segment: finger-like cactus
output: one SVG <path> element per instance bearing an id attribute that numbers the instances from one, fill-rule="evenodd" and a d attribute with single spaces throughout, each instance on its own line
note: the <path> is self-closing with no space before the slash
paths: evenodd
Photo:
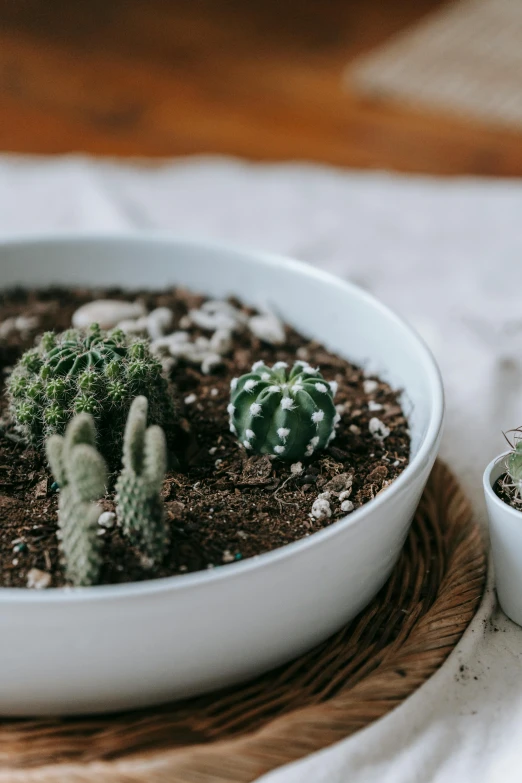
<path id="1" fill-rule="evenodd" d="M 159 426 L 147 426 L 148 400 L 141 395 L 132 402 L 125 431 L 123 451 L 123 469 L 117 481 L 116 488 L 117 518 L 124 532 L 135 545 L 154 562 L 161 561 L 168 545 L 168 531 L 161 492 L 167 461 L 165 434 Z"/>
<path id="2" fill-rule="evenodd" d="M 231 430 L 247 450 L 259 454 L 269 454 L 287 460 L 294 461 L 311 456 L 316 451 L 324 448 L 335 436 L 335 428 L 339 420 L 333 401 L 337 386 L 336 382 L 326 382 L 319 370 L 300 360 L 288 373 L 288 365 L 284 362 L 277 362 L 271 369 L 262 362 L 255 362 L 251 372 L 231 382 L 231 400 L 228 410 Z"/>
<path id="3" fill-rule="evenodd" d="M 76 586 L 96 584 L 101 566 L 101 540 L 98 534 L 98 519 L 102 510 L 96 502 L 104 493 L 107 480 L 107 474 L 105 462 L 95 447 L 96 430 L 93 417 L 85 412 L 72 419 L 67 427 L 65 436 L 51 435 L 46 442 L 47 457 L 54 476 L 60 487 L 58 523 L 60 530 L 60 543 L 65 561 L 67 578 Z"/>
<path id="4" fill-rule="evenodd" d="M 145 394 L 149 400 L 151 421 L 163 426 L 170 436 L 175 418 L 174 402 L 160 363 L 151 353 L 147 342 L 129 337 L 119 330 L 104 332 L 94 323 L 86 334 L 72 329 L 59 335 L 49 332 L 44 334 L 38 347 L 23 354 L 9 379 L 8 386 L 11 413 L 23 435 L 33 444 L 38 446 L 51 434 L 63 432 L 68 422 L 76 414 L 83 412 L 92 414 L 97 426 L 104 455 L 112 465 L 120 453 L 126 417 L 132 400 L 138 395 Z"/>

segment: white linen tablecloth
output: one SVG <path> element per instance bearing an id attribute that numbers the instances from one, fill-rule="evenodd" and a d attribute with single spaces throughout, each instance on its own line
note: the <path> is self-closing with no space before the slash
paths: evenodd
<path id="1" fill-rule="evenodd" d="M 181 235 L 228 241 L 290 255 L 324 267 L 367 288 L 411 322 L 430 344 L 441 366 L 446 387 L 448 412 L 442 454 L 462 481 L 484 521 L 481 475 L 486 463 L 504 448 L 501 430 L 522 424 L 522 182 L 466 179 L 447 180 L 376 173 L 357 173 L 304 164 L 254 165 L 223 158 L 191 158 L 167 164 L 119 164 L 72 157 L 50 159 L 0 156 L 0 236 L 38 234 L 60 230 L 104 231 L 168 229 Z M 522 780 L 522 630 L 507 620 L 495 606 L 494 592 L 489 588 L 479 613 L 444 667 L 401 706 L 365 730 L 321 752 L 264 776 L 263 783 L 458 783 Z"/>

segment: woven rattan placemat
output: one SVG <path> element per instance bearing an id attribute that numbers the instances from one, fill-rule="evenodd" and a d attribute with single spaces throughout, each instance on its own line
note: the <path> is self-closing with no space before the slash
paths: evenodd
<path id="1" fill-rule="evenodd" d="M 429 15 L 415 27 L 402 33 L 375 51 L 363 57 L 348 68 L 347 75 L 349 82 L 362 93 L 375 97 L 399 99 L 419 108 L 441 110 L 522 130 L 522 0 L 461 0 L 444 4 L 441 9 Z"/>
<path id="2" fill-rule="evenodd" d="M 248 684 L 208 696 L 145 711 L 86 719 L 7 721 L 0 722 L 0 782 L 9 783 L 225 783 L 253 781 L 263 773 L 325 747 L 357 731 L 397 706 L 439 667 L 456 644 L 476 610 L 485 585 L 486 561 L 483 539 L 468 502 L 450 471 L 439 461 L 432 472 L 402 554 L 390 580 L 366 610 L 328 641 L 295 661 Z"/>

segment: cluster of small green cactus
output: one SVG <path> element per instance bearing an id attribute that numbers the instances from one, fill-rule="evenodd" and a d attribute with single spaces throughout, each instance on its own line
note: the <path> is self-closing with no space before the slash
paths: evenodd
<path id="1" fill-rule="evenodd" d="M 106 462 L 96 449 L 96 428 L 92 414 L 80 413 L 71 420 L 66 429 L 65 436 L 53 434 L 46 441 L 47 459 L 60 490 L 58 520 L 60 541 L 66 568 L 66 577 L 76 586 L 97 584 L 102 561 L 98 522 L 102 509 L 96 502 L 104 494 L 107 482 Z M 147 426 L 148 400 L 141 395 L 132 402 L 125 431 L 122 470 L 116 484 L 116 513 L 123 532 L 136 547 L 153 562 L 159 562 L 165 554 L 169 540 L 168 529 L 161 492 L 167 464 L 167 451 L 165 434 L 159 426 Z"/>
<path id="2" fill-rule="evenodd" d="M 136 397 L 131 406 L 124 435 L 123 458 L 123 469 L 116 483 L 116 506 L 118 521 L 129 540 L 140 548 L 142 552 L 155 562 L 161 561 L 168 545 L 168 531 L 161 492 L 162 485 L 166 470 L 167 456 L 165 436 L 163 430 L 157 426 L 147 427 L 148 403 L 146 397 Z"/>
<path id="3" fill-rule="evenodd" d="M 95 446 L 96 432 L 93 417 L 85 412 L 71 419 L 64 436 L 53 435 L 47 440 L 46 447 L 48 459 L 54 476 L 60 488 L 59 501 L 59 514 L 60 542 L 65 561 L 67 578 L 75 585 L 91 585 L 97 582 L 101 566 L 101 542 L 98 533 L 98 520 L 102 509 L 96 502 L 104 494 L 107 481 L 107 472 L 105 463 Z"/>
<path id="4" fill-rule="evenodd" d="M 160 363 L 151 353 L 147 341 L 133 339 L 119 330 L 104 332 L 94 323 L 86 334 L 72 329 L 57 335 L 51 332 L 44 333 L 39 345 L 23 354 L 10 377 L 8 387 L 11 414 L 20 431 L 29 442 L 38 446 L 52 433 L 62 433 L 73 416 L 80 413 L 88 413 L 93 416 L 97 426 L 102 450 L 111 463 L 120 450 L 126 417 L 132 400 L 139 395 L 146 395 L 149 401 L 151 421 L 165 427 L 169 435 L 175 416 L 174 403 Z"/>
<path id="5" fill-rule="evenodd" d="M 228 409 L 231 430 L 246 449 L 252 453 L 267 454 L 286 460 L 293 461 L 312 456 L 315 451 L 325 448 L 335 436 L 335 429 L 340 417 L 335 408 L 334 401 L 337 385 L 335 381 L 327 382 L 318 370 L 303 361 L 297 361 L 289 372 L 286 362 L 278 362 L 271 368 L 260 361 L 254 364 L 251 372 L 233 380 L 231 384 L 231 401 Z"/>

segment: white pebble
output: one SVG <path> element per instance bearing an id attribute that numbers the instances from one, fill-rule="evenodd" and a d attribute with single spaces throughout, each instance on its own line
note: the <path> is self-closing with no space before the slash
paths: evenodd
<path id="1" fill-rule="evenodd" d="M 224 550 L 223 553 L 222 558 L 222 562 L 225 563 L 229 563 L 233 562 L 235 558 L 234 557 L 230 551 L 231 550 Z"/>
<path id="2" fill-rule="evenodd" d="M 379 419 L 374 417 L 369 420 L 369 430 L 375 439 L 379 441 L 383 441 L 390 433 L 390 429 Z"/>
<path id="3" fill-rule="evenodd" d="M 166 334 L 172 326 L 173 318 L 173 313 L 168 307 L 159 307 L 150 312 L 146 319 L 146 327 L 151 340 L 155 340 Z"/>
<path id="4" fill-rule="evenodd" d="M 197 336 L 192 346 L 201 351 L 208 351 L 210 348 L 210 342 L 209 338 L 202 336 Z"/>
<path id="5" fill-rule="evenodd" d="M 171 371 L 176 365 L 176 361 L 173 357 L 167 356 L 169 357 L 162 357 L 161 362 L 162 370 L 164 375 L 169 375 Z"/>
<path id="6" fill-rule="evenodd" d="M 256 315 L 249 318 L 248 323 L 249 328 L 253 335 L 262 341 L 272 345 L 280 345 L 284 343 L 286 338 L 284 327 L 282 323 L 274 314 L 266 313 L 267 314 Z"/>
<path id="7" fill-rule="evenodd" d="M 244 314 L 232 305 L 225 301 L 221 300 L 209 300 L 203 304 L 199 310 L 190 310 L 189 316 L 192 323 L 203 329 L 214 331 L 218 329 L 224 329 L 230 331 L 238 330 L 243 326 L 245 319 Z"/>
<path id="8" fill-rule="evenodd" d="M 214 388 L 211 389 L 210 394 L 213 398 L 214 397 L 218 396 L 219 392 L 218 389 L 214 387 Z"/>
<path id="9" fill-rule="evenodd" d="M 371 394 L 377 390 L 378 386 L 378 385 L 377 381 L 371 379 L 367 379 L 363 381 L 363 387 L 365 394 Z"/>
<path id="10" fill-rule="evenodd" d="M 331 511 L 330 504 L 327 499 L 325 499 L 318 497 L 314 502 L 312 506 L 311 513 L 311 517 L 319 520 L 325 518 L 331 518 Z"/>
<path id="11" fill-rule="evenodd" d="M 102 329 L 109 329 L 113 328 L 121 321 L 125 320 L 136 319 L 146 315 L 146 310 L 143 304 L 139 302 L 129 302 L 113 300 L 96 300 L 82 306 L 73 314 L 72 321 L 73 326 L 77 328 L 84 329 L 94 323 L 98 323 Z"/>
<path id="12" fill-rule="evenodd" d="M 349 427 L 350 431 L 354 434 L 356 435 L 360 435 L 361 433 L 361 429 L 356 425 L 355 424 L 351 424 Z"/>
<path id="13" fill-rule="evenodd" d="M 377 403 L 373 400 L 369 400 L 368 404 L 368 408 L 370 412 L 375 412 L 379 411 L 383 409 L 383 407 L 381 404 Z"/>
<path id="14" fill-rule="evenodd" d="M 330 500 L 331 496 L 331 495 L 330 491 L 325 491 L 321 493 L 317 496 L 320 499 Z"/>
<path id="15" fill-rule="evenodd" d="M 48 587 L 51 583 L 51 575 L 48 573 L 36 568 L 32 568 L 27 574 L 27 587 L 37 589 L 44 589 Z"/>
<path id="16" fill-rule="evenodd" d="M 184 399 L 184 403 L 188 405 L 193 404 L 197 399 L 197 398 L 196 394 L 192 393 L 190 394 Z"/>
<path id="17" fill-rule="evenodd" d="M 116 516 L 114 512 L 104 511 L 106 512 L 102 512 L 98 519 L 98 524 L 105 528 L 112 528 L 115 523 Z"/>
<path id="18" fill-rule="evenodd" d="M 209 454 L 212 456 L 216 453 L 217 449 L 218 448 L 214 446 L 214 447 L 209 448 Z"/>
<path id="19" fill-rule="evenodd" d="M 214 369 L 222 364 L 222 359 L 220 355 L 214 353 L 210 353 L 205 355 L 201 363 L 201 371 L 205 374 L 210 374 Z"/>
<path id="20" fill-rule="evenodd" d="M 30 331 L 38 327 L 39 321 L 38 317 L 34 316 L 30 316 L 20 315 L 15 320 L 15 326 L 18 331 L 22 333 Z"/>
<path id="21" fill-rule="evenodd" d="M 187 349 L 188 344 L 190 346 L 188 333 L 184 331 L 178 331 L 171 334 L 152 341 L 150 345 L 151 350 L 154 354 L 161 353 L 168 350 L 173 356 L 181 355 L 179 350 L 181 346 L 181 352 Z"/>
<path id="22" fill-rule="evenodd" d="M 353 502 L 349 500 L 346 500 L 341 503 L 341 509 L 343 512 L 348 513 L 352 512 L 354 508 L 354 506 Z"/>
<path id="23" fill-rule="evenodd" d="M 212 335 L 210 339 L 210 348 L 215 352 L 221 355 L 228 353 L 232 347 L 232 334 L 230 330 L 226 329 L 217 329 Z"/>
<path id="24" fill-rule="evenodd" d="M 350 496 L 352 492 L 352 488 L 350 487 L 349 489 L 342 491 L 339 495 L 339 501 L 342 502 L 348 499 Z"/>
<path id="25" fill-rule="evenodd" d="M 16 326 L 16 318 L 9 318 L 0 323 L 0 338 L 4 339 L 8 337 L 13 333 L 17 331 Z"/>
<path id="26" fill-rule="evenodd" d="M 290 466 L 290 470 L 293 475 L 298 475 L 302 473 L 303 471 L 303 466 L 301 462 L 296 462 L 298 463 L 295 463 Z"/>
<path id="27" fill-rule="evenodd" d="M 143 335 L 147 333 L 147 317 L 143 317 L 136 320 L 132 319 L 126 319 L 121 321 L 117 323 L 116 328 L 121 329 L 125 334 L 134 335 Z"/>

